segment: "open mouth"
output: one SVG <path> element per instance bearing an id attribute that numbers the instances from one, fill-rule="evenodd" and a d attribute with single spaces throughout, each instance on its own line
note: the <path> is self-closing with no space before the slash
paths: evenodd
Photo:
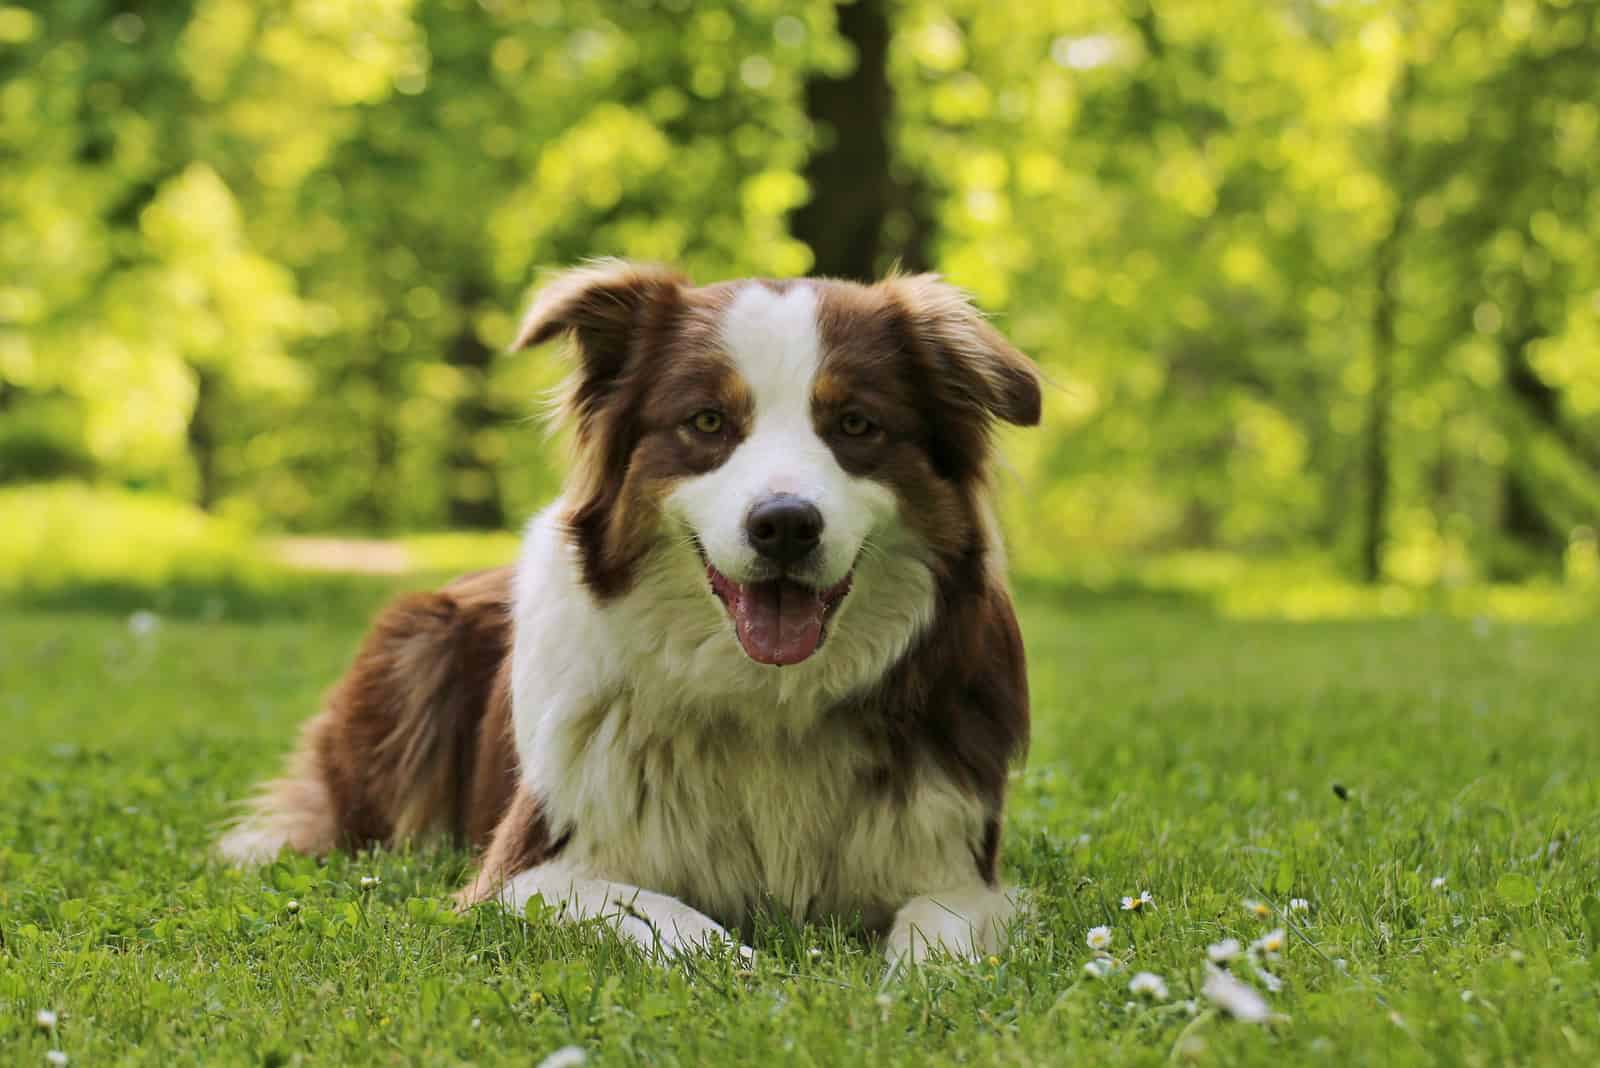
<path id="1" fill-rule="evenodd" d="M 828 623 L 850 589 L 852 576 L 848 574 L 834 586 L 820 590 L 789 578 L 782 577 L 744 583 L 734 582 L 707 562 L 706 567 L 712 590 L 722 602 L 734 624 L 740 644 L 748 656 L 759 663 L 777 666 L 792 665 L 806 660 L 816 652 L 824 640 Z"/>

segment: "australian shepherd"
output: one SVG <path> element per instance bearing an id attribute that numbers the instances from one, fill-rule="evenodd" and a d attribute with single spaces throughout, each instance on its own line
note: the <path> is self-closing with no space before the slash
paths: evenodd
<path id="1" fill-rule="evenodd" d="M 219 846 L 236 863 L 442 833 L 483 849 L 462 904 L 496 901 L 517 910 L 536 894 L 568 920 L 600 920 L 652 952 L 670 955 L 745 936 L 763 908 L 797 919 L 860 922 L 897 965 L 939 951 L 968 957 L 997 949 L 1015 905 L 997 878 L 1007 772 L 1027 744 L 1029 720 L 1023 646 L 1006 585 L 1004 555 L 990 499 L 991 431 L 996 423 L 1037 424 L 1042 400 L 1035 370 L 956 289 L 932 276 L 897 276 L 870 286 L 830 280 L 751 280 L 698 287 L 667 269 L 608 260 L 561 275 L 538 294 L 514 347 L 570 337 L 576 363 L 558 409 L 574 436 L 574 462 L 559 499 L 529 523 L 516 566 L 472 575 L 385 607 L 320 714 L 309 721 L 283 778 L 267 784 Z"/>

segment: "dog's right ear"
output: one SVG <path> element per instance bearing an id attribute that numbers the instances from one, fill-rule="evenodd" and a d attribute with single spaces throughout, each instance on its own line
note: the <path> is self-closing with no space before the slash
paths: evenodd
<path id="1" fill-rule="evenodd" d="M 676 306 L 680 291 L 689 281 L 678 272 L 662 266 L 630 263 L 619 259 L 603 259 L 559 274 L 540 289 L 509 347 L 513 352 L 569 333 L 575 340 L 583 377 L 590 382 L 604 382 L 615 378 L 624 368 L 636 328 L 651 308 Z"/>
<path id="2" fill-rule="evenodd" d="M 668 268 L 613 259 L 594 262 L 558 275 L 540 289 L 511 346 L 513 351 L 570 334 L 578 364 L 556 396 L 554 425 L 570 424 L 574 430 L 574 458 L 564 493 L 570 502 L 566 520 L 580 552 L 586 584 L 600 597 L 613 595 L 625 589 L 641 552 L 633 536 L 640 517 L 621 505 L 639 425 L 631 413 L 655 369 L 645 356 L 668 335 L 682 310 L 687 278 Z"/>

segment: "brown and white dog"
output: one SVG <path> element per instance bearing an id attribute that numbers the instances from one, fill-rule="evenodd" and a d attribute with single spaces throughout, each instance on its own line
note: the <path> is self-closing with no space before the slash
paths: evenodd
<path id="1" fill-rule="evenodd" d="M 1022 643 L 1005 583 L 1003 552 L 989 497 L 990 435 L 996 421 L 1033 426 L 1042 404 L 1036 370 L 953 288 L 930 276 L 894 277 L 873 286 L 823 280 L 747 281 L 695 287 L 670 270 L 608 261 L 562 275 L 538 295 L 515 346 L 571 336 L 578 360 L 561 408 L 574 429 L 576 460 L 561 497 L 529 524 L 516 568 L 481 573 L 389 605 L 304 737 L 285 778 L 268 785 L 219 848 L 238 863 L 442 832 L 486 848 L 480 871 L 460 899 L 519 908 L 537 893 L 569 919 L 601 918 L 648 949 L 674 954 L 748 929 L 756 910 L 775 907 L 800 920 L 855 919 L 882 935 L 890 961 L 918 960 L 936 947 L 967 957 L 995 949 L 1013 910 L 997 872 L 1007 768 L 1028 741 L 1028 700 Z"/>

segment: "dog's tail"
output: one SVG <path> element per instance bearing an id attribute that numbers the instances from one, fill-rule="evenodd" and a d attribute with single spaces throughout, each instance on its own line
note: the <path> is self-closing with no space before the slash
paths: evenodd
<path id="1" fill-rule="evenodd" d="M 283 777 L 265 784 L 217 844 L 222 855 L 237 864 L 270 861 L 282 848 L 318 855 L 336 847 L 399 842 L 436 832 L 483 845 L 509 802 L 516 782 L 515 749 L 511 743 L 508 659 L 510 636 L 509 604 L 512 568 L 470 574 L 435 592 L 402 596 L 380 612 L 348 671 L 330 693 L 321 712 L 306 724 Z"/>

